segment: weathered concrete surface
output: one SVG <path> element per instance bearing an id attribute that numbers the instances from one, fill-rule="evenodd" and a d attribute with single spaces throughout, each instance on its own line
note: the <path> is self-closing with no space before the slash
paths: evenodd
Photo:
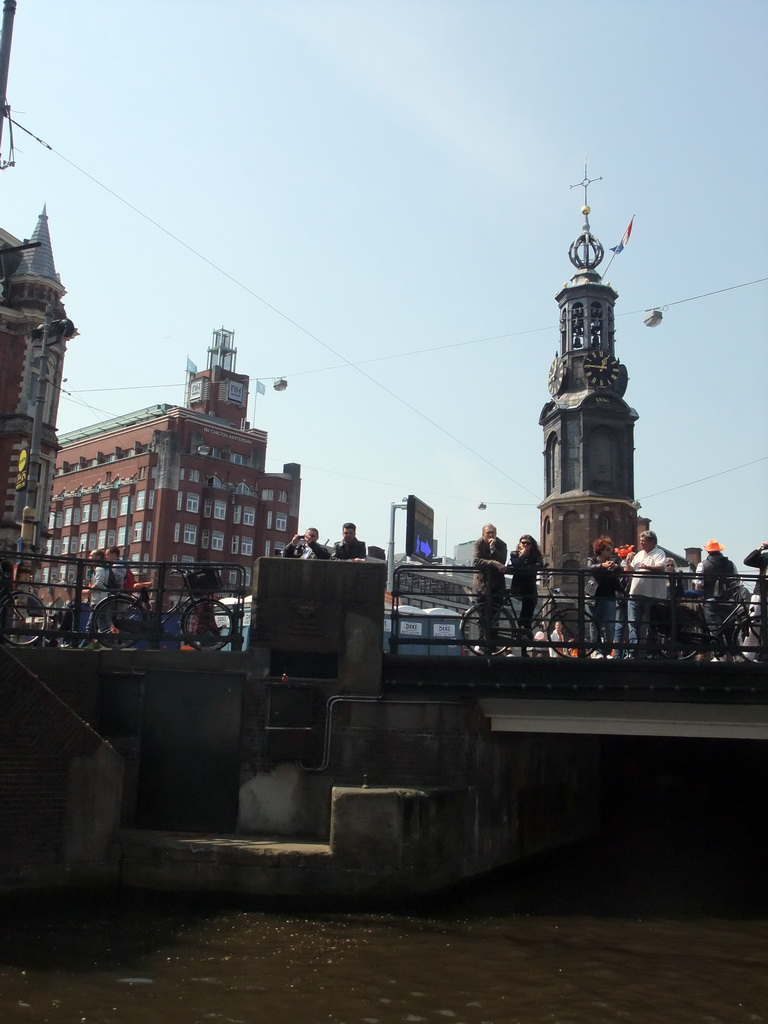
<path id="1" fill-rule="evenodd" d="M 336 676 L 341 692 L 379 693 L 381 683 L 382 645 L 386 568 L 385 564 L 273 558 L 259 558 L 254 565 L 252 622 L 250 634 L 250 649 L 267 649 L 273 652 L 326 656 L 336 660 Z"/>
<path id="2" fill-rule="evenodd" d="M 333 790 L 334 823 L 329 844 L 285 840 L 279 837 L 210 836 L 125 830 L 121 833 L 121 882 L 127 886 L 168 890 L 237 892 L 266 896 L 285 895 L 395 897 L 410 893 L 434 891 L 466 876 L 464 829 L 449 828 L 445 815 L 465 814 L 467 805 L 473 803 L 471 795 L 462 792 L 340 788 Z"/>
<path id="3" fill-rule="evenodd" d="M 0 648 L 0 703 L 4 711 L 0 717 L 0 887 L 11 888 L 113 882 L 118 878 L 118 850 L 116 839 L 120 818 L 123 772 L 122 760 L 111 746 L 5 648 Z"/>

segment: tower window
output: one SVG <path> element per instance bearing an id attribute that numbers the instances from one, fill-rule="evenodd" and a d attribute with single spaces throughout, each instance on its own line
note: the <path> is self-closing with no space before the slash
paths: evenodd
<path id="1" fill-rule="evenodd" d="M 584 311 L 582 303 L 578 302 L 573 305 L 571 312 L 571 341 L 572 349 L 577 350 L 584 348 Z"/>

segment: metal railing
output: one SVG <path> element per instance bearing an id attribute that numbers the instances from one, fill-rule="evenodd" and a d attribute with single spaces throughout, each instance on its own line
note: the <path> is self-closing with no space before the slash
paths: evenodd
<path id="1" fill-rule="evenodd" d="M 501 589 L 498 571 L 464 566 L 398 566 L 394 573 L 389 647 L 390 653 L 475 654 L 486 656 L 651 658 L 744 661 L 764 664 L 768 658 L 768 594 L 764 576 L 748 572 L 729 579 L 731 585 L 725 597 L 707 599 L 696 589 L 702 578 L 693 573 L 669 572 L 654 579 L 665 596 L 649 601 L 633 601 L 628 593 L 633 579 L 649 580 L 648 573 L 622 571 L 614 597 L 595 596 L 595 576 L 591 569 L 555 570 L 539 567 L 527 571 L 534 582 L 536 596 L 525 604 L 517 593 L 526 571 L 516 570 L 516 587 L 507 574 Z M 631 643 L 630 624 L 638 613 L 642 618 Z M 425 608 L 427 600 L 438 607 Z"/>
<path id="2" fill-rule="evenodd" d="M 115 590 L 92 592 L 89 584 L 94 563 L 86 558 L 73 556 L 21 555 L 15 551 L 0 551 L 0 643 L 17 646 L 83 647 L 100 643 L 92 612 L 99 602 L 114 594 L 125 594 L 127 599 L 131 591 Z M 211 579 L 216 579 L 216 590 L 206 589 L 206 595 L 217 603 L 226 600 L 233 625 L 228 649 L 242 648 L 244 600 L 248 592 L 244 567 L 235 563 L 219 562 L 180 563 L 143 561 L 117 563 L 130 568 L 136 579 L 133 595 L 140 595 L 144 611 L 134 642 L 121 645 L 151 648 L 178 647 L 187 639 L 173 610 L 196 596 L 183 577 L 189 572 L 214 570 Z"/>

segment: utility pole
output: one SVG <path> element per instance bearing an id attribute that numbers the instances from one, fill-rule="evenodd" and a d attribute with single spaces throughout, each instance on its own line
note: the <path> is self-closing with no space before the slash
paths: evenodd
<path id="1" fill-rule="evenodd" d="M 0 39 L 0 170 L 9 163 L 2 163 L 2 136 L 5 118 L 10 116 L 10 109 L 7 103 L 7 83 L 9 71 L 11 46 L 14 18 L 17 4 L 15 0 L 4 0 L 2 25 Z"/>

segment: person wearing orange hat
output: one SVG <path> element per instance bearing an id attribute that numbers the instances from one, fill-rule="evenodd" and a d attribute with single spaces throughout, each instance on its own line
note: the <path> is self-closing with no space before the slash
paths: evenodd
<path id="1" fill-rule="evenodd" d="M 739 585 L 739 579 L 733 562 L 723 554 L 725 548 L 716 539 L 711 539 L 703 547 L 709 554 L 696 568 L 696 589 L 702 592 L 704 600 L 704 617 L 711 634 L 716 637 L 721 631 L 724 620 L 733 601 L 734 591 Z"/>

